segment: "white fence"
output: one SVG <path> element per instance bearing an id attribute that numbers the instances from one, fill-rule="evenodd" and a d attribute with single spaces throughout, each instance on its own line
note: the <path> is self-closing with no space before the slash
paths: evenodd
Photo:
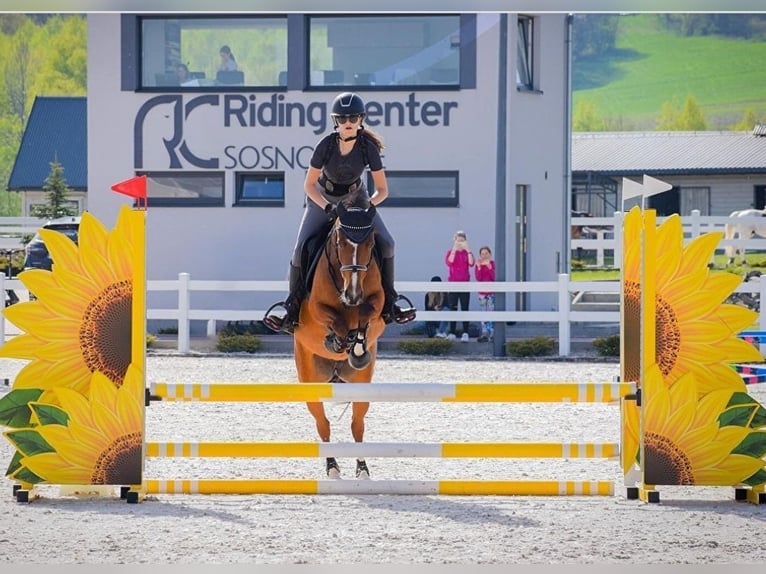
<path id="1" fill-rule="evenodd" d="M 616 311 L 577 311 L 572 309 L 572 301 L 575 294 L 585 292 L 608 293 L 619 293 L 620 281 L 570 281 L 569 274 L 560 274 L 557 281 L 508 282 L 440 282 L 437 289 L 444 292 L 455 291 L 491 291 L 508 295 L 515 293 L 553 293 L 557 302 L 554 309 L 547 311 L 418 311 L 418 321 L 479 321 L 483 320 L 546 323 L 558 323 L 558 355 L 564 357 L 569 356 L 571 349 L 571 327 L 573 323 L 612 323 L 619 325 L 620 313 Z M 151 280 L 147 282 L 147 291 L 171 291 L 177 293 L 177 305 L 172 308 L 147 308 L 147 319 L 176 320 L 178 327 L 178 351 L 187 353 L 190 349 L 190 320 L 206 320 L 208 336 L 215 335 L 216 321 L 261 321 L 267 309 L 193 309 L 190 304 L 192 292 L 203 291 L 222 293 L 224 302 L 226 292 L 275 292 L 275 301 L 286 293 L 288 286 L 286 281 L 227 281 L 195 280 L 187 273 L 180 273 L 177 280 Z M 398 292 L 409 293 L 416 292 L 425 293 L 434 289 L 435 284 L 431 282 L 397 281 L 396 285 Z M 766 281 L 744 283 L 736 288 L 736 292 L 759 294 L 762 300 L 766 301 Z M 0 276 L 0 291 L 9 288 L 22 291 L 25 286 L 18 280 L 8 280 Z M 0 313 L 0 346 L 5 340 L 6 325 L 4 316 Z M 766 330 L 766 315 L 760 314 L 759 327 Z M 766 345 L 762 345 L 762 351 L 766 351 Z"/>
<path id="2" fill-rule="evenodd" d="M 34 217 L 0 217 L 0 236 L 20 237 L 25 234 L 33 234 L 47 222 L 42 219 Z"/>
<path id="3" fill-rule="evenodd" d="M 620 268 L 622 240 L 621 236 L 623 212 L 617 212 L 611 217 L 572 217 L 571 222 L 573 227 L 583 227 L 588 228 L 597 236 L 589 238 L 584 237 L 571 240 L 571 248 L 573 252 L 580 248 L 584 250 L 596 252 L 596 267 L 605 267 L 605 258 L 606 252 L 614 253 L 613 264 L 608 267 Z M 701 216 L 699 210 L 693 210 L 690 215 L 681 217 L 685 239 L 688 241 L 705 233 L 713 231 L 723 232 L 726 224 L 735 220 L 738 224 L 758 223 L 763 224 L 763 218 L 757 217 L 732 219 L 728 216 Z M 723 251 L 725 247 L 732 246 L 754 250 L 766 250 L 766 238 L 738 238 L 736 239 L 722 239 L 719 244 L 718 251 Z M 657 217 L 658 224 L 664 221 L 667 217 Z"/>

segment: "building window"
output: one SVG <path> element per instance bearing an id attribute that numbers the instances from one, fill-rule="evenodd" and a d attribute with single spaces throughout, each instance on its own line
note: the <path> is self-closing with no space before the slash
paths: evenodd
<path id="1" fill-rule="evenodd" d="M 284 172 L 263 172 L 259 173 L 249 172 L 247 173 L 238 173 L 236 177 L 236 189 L 235 206 L 252 206 L 263 207 L 270 206 L 283 207 L 285 197 Z"/>
<path id="2" fill-rule="evenodd" d="M 533 18 L 525 16 L 519 16 L 517 22 L 517 68 L 516 72 L 517 84 L 517 88 L 524 90 L 534 90 L 534 81 L 533 68 L 534 56 L 533 52 L 534 32 L 534 22 Z"/>
<path id="3" fill-rule="evenodd" d="M 389 194 L 384 203 L 385 207 L 456 207 L 459 203 L 459 171 L 386 171 Z M 368 188 L 371 194 L 374 187 L 372 177 L 368 171 Z"/>
<path id="4" fill-rule="evenodd" d="M 147 175 L 147 206 L 152 207 L 179 207 L 224 206 L 224 172 L 209 172 L 143 172 L 136 175 Z"/>
<path id="5" fill-rule="evenodd" d="M 412 16 L 308 16 L 309 54 L 308 86 L 315 88 L 344 86 L 356 88 L 366 86 L 400 86 L 410 89 L 416 86 L 441 86 L 458 88 L 460 81 L 460 63 L 461 31 L 459 15 L 420 15 Z"/>
<path id="6" fill-rule="evenodd" d="M 274 88 L 280 85 L 281 75 L 287 68 L 287 17 L 190 17 L 172 18 L 147 16 L 141 19 L 140 38 L 141 87 L 181 90 L 248 88 Z"/>

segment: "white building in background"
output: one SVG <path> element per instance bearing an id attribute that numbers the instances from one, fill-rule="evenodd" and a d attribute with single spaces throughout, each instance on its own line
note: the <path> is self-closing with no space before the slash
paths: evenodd
<path id="1" fill-rule="evenodd" d="M 466 230 L 472 250 L 488 244 L 500 257 L 506 280 L 552 280 L 568 266 L 569 160 L 569 20 L 565 14 L 362 14 L 206 15 L 97 13 L 88 15 L 88 208 L 110 228 L 127 198 L 110 191 L 111 184 L 141 174 L 149 175 L 148 242 L 148 279 L 174 279 L 183 271 L 198 279 L 239 280 L 283 280 L 304 206 L 303 180 L 313 146 L 332 129 L 328 106 L 339 91 L 356 91 L 367 101 L 367 124 L 383 135 L 390 197 L 379 210 L 396 240 L 397 280 L 427 280 L 434 275 L 446 276 L 445 255 L 456 229 Z M 248 295 L 195 294 L 195 307 L 262 308 L 282 294 Z M 219 48 L 227 44 L 237 60 L 238 73 L 218 74 Z M 507 307 L 553 308 L 555 297 L 541 294 L 522 302 L 508 298 Z M 503 229 L 496 230 L 497 197 L 504 198 Z M 191 76 L 179 83 L 176 73 L 178 63 L 186 64 Z M 499 122 L 499 100 L 505 97 L 506 126 Z M 499 83 L 501 66 L 507 65 L 505 96 Z M 159 307 L 162 294 L 151 294 L 150 306 Z M 497 236 L 505 237 L 504 246 L 495 245 Z M 419 306 L 423 295 L 412 296 Z"/>

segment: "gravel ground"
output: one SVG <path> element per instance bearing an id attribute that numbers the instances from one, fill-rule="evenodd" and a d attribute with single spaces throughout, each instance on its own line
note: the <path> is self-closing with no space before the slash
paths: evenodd
<path id="1" fill-rule="evenodd" d="M 614 479 L 617 485 L 614 497 L 399 496 L 395 495 L 257 496 L 156 495 L 132 506 L 117 498 L 63 496 L 55 486 L 41 487 L 41 498 L 29 504 L 17 504 L 11 494 L 11 481 L 0 479 L 8 495 L 0 498 L 0 563 L 178 563 L 345 564 L 608 563 L 643 564 L 766 563 L 763 507 L 733 502 L 733 489 L 662 487 L 660 505 L 626 500 L 617 462 L 596 460 L 474 459 L 416 459 L 368 458 L 373 479 Z M 619 415 L 616 406 L 593 404 L 502 404 L 372 403 L 365 440 L 377 442 L 504 441 L 619 441 Z M 237 440 L 316 441 L 314 422 L 302 403 L 153 403 L 147 410 L 147 440 Z M 381 357 L 377 366 L 375 382 L 543 381 L 610 382 L 620 373 L 617 363 L 430 359 Z M 193 382 L 296 381 L 292 357 L 181 356 L 156 353 L 147 357 L 147 378 L 151 381 Z M 150 478 L 200 477 L 324 478 L 322 459 L 184 459 L 147 461 L 145 475 Z M 327 405 L 336 441 L 350 441 L 350 413 L 341 403 Z M 13 378 L 24 362 L 3 359 L 0 376 Z M 0 444 L 0 460 L 10 460 L 13 451 L 4 439 Z M 752 394 L 766 403 L 766 388 L 750 386 Z M 339 459 L 347 477 L 353 475 L 353 460 Z"/>

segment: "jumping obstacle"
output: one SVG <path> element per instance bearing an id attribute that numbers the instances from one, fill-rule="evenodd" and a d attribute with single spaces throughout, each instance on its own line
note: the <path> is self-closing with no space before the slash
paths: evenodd
<path id="1" fill-rule="evenodd" d="M 301 494 L 309 495 L 330 494 L 394 494 L 427 495 L 477 495 L 576 496 L 614 496 L 614 485 L 612 481 L 566 481 L 544 480 L 495 481 L 491 480 L 442 480 L 424 481 L 402 480 L 310 480 L 288 479 L 280 480 L 211 479 L 207 480 L 146 480 L 144 484 L 145 492 L 149 494 Z"/>
<path id="2" fill-rule="evenodd" d="M 347 383 L 180 383 L 155 382 L 148 387 L 147 397 L 150 402 L 413 402 L 596 403 L 619 404 L 622 398 L 636 393 L 635 383 L 560 382 L 392 383 L 351 384 Z M 619 443 L 539 442 L 347 443 L 298 442 L 145 442 L 146 459 L 173 458 L 362 457 L 465 458 L 582 458 L 620 460 Z M 615 490 L 613 480 L 332 480 L 270 479 L 145 479 L 141 487 L 142 494 L 377 494 L 465 495 L 590 496 L 612 496 Z M 126 492 L 128 501 L 137 502 L 139 492 Z"/>
<path id="3" fill-rule="evenodd" d="M 333 443 L 311 442 L 211 442 L 191 443 L 147 442 L 146 447 L 146 458 L 195 458 L 199 457 L 260 458 L 272 457 L 309 458 L 343 457 L 458 458 L 595 458 L 619 459 L 619 443 L 566 443 L 538 442 L 480 443 L 476 442 L 454 443 L 401 443 L 345 442 Z"/>
<path id="4" fill-rule="evenodd" d="M 438 383 L 374 383 L 368 384 L 322 383 L 171 383 L 150 383 L 149 400 L 233 402 L 249 401 L 272 402 L 337 402 L 360 401 L 371 402 L 380 401 L 403 402 L 493 402 L 516 403 L 541 402 L 585 402 L 618 403 L 622 397 L 636 392 L 634 383 L 556 382 Z"/>

